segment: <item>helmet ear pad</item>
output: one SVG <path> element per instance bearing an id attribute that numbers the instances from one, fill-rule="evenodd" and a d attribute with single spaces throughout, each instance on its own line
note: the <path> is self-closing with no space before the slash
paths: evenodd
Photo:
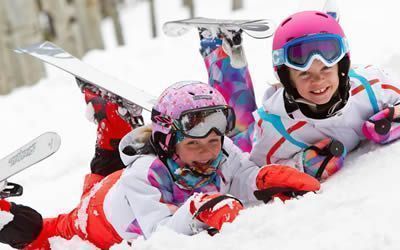
<path id="1" fill-rule="evenodd" d="M 339 83 L 339 93 L 342 99 L 347 102 L 349 95 L 350 87 L 349 76 L 348 76 L 351 64 L 351 62 L 348 54 L 347 54 L 339 61 L 338 65 Z"/>
<path id="2" fill-rule="evenodd" d="M 296 99 L 301 97 L 297 90 L 294 86 L 294 84 L 290 77 L 290 73 L 289 69 L 286 65 L 282 65 L 278 67 L 277 72 L 280 81 L 284 87 L 287 94 L 290 102 L 294 102 L 295 100 Z"/>

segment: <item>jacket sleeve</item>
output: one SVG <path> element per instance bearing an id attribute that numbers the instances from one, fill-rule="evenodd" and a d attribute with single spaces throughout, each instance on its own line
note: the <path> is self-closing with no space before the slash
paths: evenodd
<path id="1" fill-rule="evenodd" d="M 252 136 L 254 121 L 252 114 L 256 109 L 256 104 L 253 86 L 249 71 L 247 66 L 238 69 L 231 66 L 230 59 L 224 51 L 221 46 L 204 58 L 209 77 L 209 84 L 220 92 L 224 97 L 228 105 L 232 107 L 235 111 L 236 117 L 236 125 L 234 133 L 232 133 L 232 139 L 236 141 L 242 150 L 249 153 L 251 149 Z"/>
<path id="2" fill-rule="evenodd" d="M 250 161 L 248 153 L 244 153 L 228 138 L 224 138 L 224 148 L 228 155 L 227 160 L 222 167 L 222 174 L 226 182 L 230 182 L 228 193 L 241 200 L 244 204 L 251 202 L 257 201 L 254 195 L 254 191 L 257 190 L 256 183 L 256 178 L 258 173 L 260 169 L 254 162 Z"/>
<path id="3" fill-rule="evenodd" d="M 390 105 L 394 106 L 400 104 L 400 81 L 393 78 L 383 70 L 376 68 L 374 68 L 375 73 L 377 78 L 381 81 L 380 88 L 380 94 L 379 92 L 381 103 L 382 101 L 382 107 L 386 107 Z"/>
<path id="4" fill-rule="evenodd" d="M 126 191 L 126 198 L 129 203 L 144 237 L 149 238 L 159 225 L 163 225 L 179 233 L 190 235 L 194 234 L 192 227 L 201 228 L 205 225 L 197 221 L 193 220 L 189 210 L 190 198 L 185 201 L 181 204 L 175 201 L 180 197 L 174 197 L 173 190 L 172 179 L 162 163 L 158 161 L 153 162 L 149 169 L 148 162 L 142 161 L 144 157 L 135 162 L 135 166 L 129 167 L 135 169 L 128 169 L 127 173 L 121 177 L 121 183 Z"/>

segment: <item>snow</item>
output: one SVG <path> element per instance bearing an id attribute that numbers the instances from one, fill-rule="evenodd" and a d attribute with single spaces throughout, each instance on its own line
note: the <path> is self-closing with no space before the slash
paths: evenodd
<path id="1" fill-rule="evenodd" d="M 0 211 L 0 230 L 10 222 L 13 220 L 14 216 L 12 213 L 5 211 Z"/>
<path id="2" fill-rule="evenodd" d="M 96 183 L 90 191 L 90 193 L 82 199 L 80 208 L 79 209 L 77 215 L 77 219 L 74 226 L 77 228 L 87 237 L 87 222 L 88 216 L 87 211 L 89 204 L 90 200 L 94 197 L 97 192 L 101 187 L 102 186 L 102 182 L 98 182 L 100 183 Z"/>
<path id="3" fill-rule="evenodd" d="M 321 186 L 322 190 L 316 194 L 308 194 L 301 198 L 283 203 L 277 200 L 273 203 L 247 209 L 231 224 L 224 225 L 221 234 L 211 237 L 204 233 L 190 237 L 177 234 L 165 228 L 160 228 L 147 242 L 141 238 L 134 242 L 134 249 L 257 249 L 261 248 L 274 249 L 400 249 L 400 243 L 400 204 L 398 192 L 400 188 L 400 169 L 397 164 L 400 160 L 400 142 L 381 147 L 366 142 L 347 159 L 343 170 Z M 72 77 L 57 69 L 47 66 L 48 76 L 34 86 L 17 89 L 9 95 L 0 97 L 0 104 L 3 119 L 0 128 L 0 151 L 4 156 L 45 131 L 55 131 L 61 135 L 62 145 L 58 153 L 10 180 L 24 185 L 24 195 L 10 200 L 36 208 L 46 217 L 69 211 L 79 203 L 84 176 L 89 170 L 89 163 L 94 151 L 95 134 L 96 126 L 85 119 L 85 106 L 83 98 Z M 207 75 L 201 58 L 198 52 L 198 37 L 195 31 L 178 38 L 162 37 L 151 40 L 148 19 L 148 6 L 144 1 L 125 9 L 121 15 L 127 46 L 117 48 L 112 32 L 111 20 L 105 20 L 103 30 L 107 49 L 90 51 L 83 60 L 101 70 L 157 95 L 167 86 L 177 81 L 192 79 L 207 81 Z M 374 64 L 383 67 L 400 79 L 400 54 L 398 24 L 398 8 L 395 0 L 388 0 L 380 2 L 371 0 L 359 1 L 338 0 L 341 13 L 341 22 L 349 40 L 353 64 Z M 300 1 L 287 0 L 269 1 L 245 0 L 245 9 L 234 13 L 229 12 L 231 0 L 196 0 L 197 16 L 224 18 L 268 18 L 278 22 L 288 15 L 298 10 Z M 245 37 L 244 42 L 258 101 L 260 101 L 267 83 L 276 83 L 271 66 L 271 40 L 258 40 Z M 159 25 L 165 21 L 188 17 L 188 11 L 183 9 L 180 0 L 156 0 Z M 70 241 L 52 238 L 53 249 L 95 249 L 91 245 L 76 238 Z M 122 243 L 112 249 L 129 249 L 128 245 Z M 0 249 L 10 249 L 4 245 L 0 245 Z M 161 26 L 157 28 L 161 35 Z"/>

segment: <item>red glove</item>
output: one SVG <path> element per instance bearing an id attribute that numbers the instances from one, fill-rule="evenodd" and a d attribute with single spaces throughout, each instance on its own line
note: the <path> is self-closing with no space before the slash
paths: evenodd
<path id="1" fill-rule="evenodd" d="M 241 202 L 237 199 L 231 196 L 225 195 L 218 193 L 210 194 L 196 193 L 190 203 L 190 211 L 193 217 L 213 228 L 217 229 L 219 231 L 224 223 L 228 222 L 232 222 L 243 208 Z"/>
<path id="2" fill-rule="evenodd" d="M 303 194 L 310 191 L 316 191 L 320 189 L 320 184 L 318 180 L 311 176 L 305 173 L 301 172 L 294 168 L 288 166 L 271 164 L 273 165 L 267 165 L 261 168 L 256 178 L 256 185 L 259 190 L 255 192 L 255 196 L 260 200 L 267 202 L 273 197 L 278 197 L 284 201 L 294 196 Z"/>

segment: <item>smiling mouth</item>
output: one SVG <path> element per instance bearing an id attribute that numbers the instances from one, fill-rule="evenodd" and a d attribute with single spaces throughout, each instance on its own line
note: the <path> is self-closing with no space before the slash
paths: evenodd
<path id="1" fill-rule="evenodd" d="M 311 93 L 317 95 L 321 95 L 325 93 L 326 93 L 329 88 L 330 87 L 326 87 L 321 89 L 310 91 Z"/>
<path id="2" fill-rule="evenodd" d="M 207 160 L 209 161 L 194 161 L 193 164 L 194 167 L 200 167 L 207 166 L 211 164 L 212 160 Z"/>

